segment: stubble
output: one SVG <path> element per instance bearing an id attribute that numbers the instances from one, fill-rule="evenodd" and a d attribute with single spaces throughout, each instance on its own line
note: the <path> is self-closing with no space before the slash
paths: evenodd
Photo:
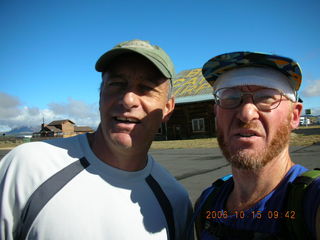
<path id="1" fill-rule="evenodd" d="M 279 155 L 289 144 L 291 131 L 289 123 L 291 119 L 290 114 L 287 119 L 278 129 L 276 133 L 268 146 L 260 151 L 250 154 L 244 149 L 238 149 L 237 151 L 233 152 L 230 151 L 230 147 L 226 144 L 223 136 L 219 130 L 217 139 L 220 147 L 226 159 L 230 162 L 232 166 L 238 169 L 251 170 L 257 170 L 263 167 L 273 159 Z M 239 128 L 254 129 L 257 127 L 255 123 L 242 123 L 243 122 L 239 123 Z"/>

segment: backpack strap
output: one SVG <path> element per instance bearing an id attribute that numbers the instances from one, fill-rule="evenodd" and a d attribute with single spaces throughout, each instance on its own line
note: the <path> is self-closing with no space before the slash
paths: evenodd
<path id="1" fill-rule="evenodd" d="M 168 228 L 169 235 L 169 239 L 171 240 L 175 240 L 175 225 L 173 211 L 172 205 L 158 182 L 150 175 L 146 178 L 146 181 L 156 197 L 165 216 Z"/>
<path id="2" fill-rule="evenodd" d="M 208 208 L 209 210 L 212 203 L 212 201 L 218 193 L 222 186 L 226 181 L 232 177 L 232 175 L 228 175 L 224 177 L 219 179 L 212 183 L 212 186 L 206 191 L 208 192 L 204 192 L 196 202 L 195 204 L 195 208 L 194 219 L 197 238 L 200 239 L 200 236 L 202 231 L 205 227 L 205 213 Z"/>
<path id="3" fill-rule="evenodd" d="M 227 239 L 252 240 L 277 240 L 288 239 L 284 236 L 271 234 L 269 233 L 256 232 L 248 230 L 243 230 L 231 228 L 226 226 L 222 223 L 214 222 L 205 220 L 205 215 L 206 211 L 210 209 L 213 200 L 218 194 L 222 187 L 224 183 L 232 177 L 232 175 L 228 175 L 224 177 L 215 181 L 209 189 L 203 193 L 197 201 L 195 205 L 195 224 L 197 239 L 201 239 L 201 233 L 204 229 L 213 236 L 215 236 L 215 239 Z"/>
<path id="4" fill-rule="evenodd" d="M 319 239 L 320 239 L 320 207 L 319 205 L 317 210 L 316 217 L 316 238 Z"/>
<path id="5" fill-rule="evenodd" d="M 84 157 L 79 160 L 72 163 L 55 174 L 48 179 L 39 186 L 32 194 L 28 200 L 22 212 L 20 221 L 18 222 L 17 229 L 14 240 L 24 240 L 26 237 L 34 220 L 42 209 L 53 196 L 58 192 L 69 182 L 77 175 L 91 164 Z"/>
<path id="6" fill-rule="evenodd" d="M 320 176 L 320 169 L 316 169 L 314 170 L 308 171 L 304 173 L 299 176 L 290 184 L 288 189 L 286 207 L 286 211 L 294 212 L 296 218 L 286 218 L 286 222 L 285 222 L 288 232 L 295 236 L 295 239 L 312 239 L 311 235 L 307 228 L 304 217 L 303 210 L 303 204 L 304 196 L 308 188 L 312 182 Z"/>
<path id="7" fill-rule="evenodd" d="M 303 201 L 304 195 L 311 183 L 320 176 L 320 169 L 313 169 L 315 170 L 308 171 L 296 178 L 289 186 L 287 195 L 286 208 L 285 206 L 286 211 L 294 211 L 295 215 L 295 219 L 290 218 L 286 218 L 285 222 L 286 228 L 286 234 L 291 234 L 292 239 L 312 239 L 311 235 L 307 229 L 304 219 L 303 212 Z M 237 236 L 241 239 L 283 239 L 284 236 L 276 236 L 255 232 L 240 230 L 230 229 L 222 224 L 205 224 L 204 214 L 207 209 L 210 209 L 210 205 L 212 204 L 212 199 L 218 194 L 219 190 L 225 181 L 230 178 L 230 176 L 225 180 L 219 179 L 213 183 L 211 188 L 209 188 L 207 193 L 201 196 L 197 201 L 195 207 L 195 212 L 196 216 L 195 223 L 197 236 L 199 240 L 200 238 L 201 231 L 206 228 L 208 232 L 209 232 L 217 237 Z M 320 210 L 318 210 L 319 214 Z"/>

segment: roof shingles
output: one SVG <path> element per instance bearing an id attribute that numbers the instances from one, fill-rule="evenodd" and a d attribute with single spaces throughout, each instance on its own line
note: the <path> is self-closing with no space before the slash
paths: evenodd
<path id="1" fill-rule="evenodd" d="M 196 68 L 198 69 L 185 70 L 176 75 L 175 79 L 173 81 L 173 94 L 175 97 L 177 103 L 184 103 L 202 101 L 211 100 L 213 99 L 212 92 L 213 90 L 211 86 L 205 79 L 202 75 L 201 68 Z"/>

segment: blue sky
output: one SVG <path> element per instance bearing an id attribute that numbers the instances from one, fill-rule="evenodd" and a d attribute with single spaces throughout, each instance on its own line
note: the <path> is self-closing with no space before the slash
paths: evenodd
<path id="1" fill-rule="evenodd" d="M 305 108 L 311 108 L 314 114 L 320 114 L 320 0 L 314 0 L 257 0 L 253 1 L 245 0 L 224 1 L 210 0 L 160 0 L 156 1 L 144 0 L 125 1 L 91 0 L 59 0 L 55 1 L 43 0 L 35 1 L 0 0 L 0 132 L 24 125 L 40 125 L 43 116 L 46 122 L 56 119 L 67 118 L 74 120 L 78 125 L 96 126 L 99 122 L 98 103 L 98 91 L 101 75 L 95 71 L 94 66 L 96 61 L 103 53 L 122 41 L 133 39 L 148 40 L 166 50 L 175 63 L 176 71 L 202 67 L 203 63 L 214 56 L 227 52 L 243 50 L 266 52 L 287 56 L 298 61 L 303 71 L 303 81 L 300 93 L 304 101 Z"/>

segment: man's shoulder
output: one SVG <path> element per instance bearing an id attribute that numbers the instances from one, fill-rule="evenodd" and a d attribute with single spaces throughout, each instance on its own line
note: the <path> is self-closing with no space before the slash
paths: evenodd
<path id="1" fill-rule="evenodd" d="M 18 146 L 12 149 L 9 153 L 5 155 L 1 162 L 4 162 L 9 161 L 15 163 L 15 162 L 19 162 L 23 163 L 24 162 L 31 161 L 37 157 L 41 152 L 45 152 L 47 149 L 47 143 L 41 142 L 31 142 L 29 143 L 25 143 Z"/>
<path id="2" fill-rule="evenodd" d="M 287 197 L 288 201 L 287 204 L 287 208 L 300 215 L 305 217 L 301 217 L 294 221 L 290 221 L 290 225 L 291 231 L 296 233 L 298 235 L 305 236 L 305 231 L 310 232 L 314 237 L 316 234 L 316 226 L 318 226 L 317 220 L 317 212 L 319 208 L 320 204 L 320 170 L 311 170 L 307 171 L 304 171 L 296 177 L 290 186 L 289 191 Z M 302 201 L 303 205 L 300 205 Z M 300 227 L 305 225 L 305 227 Z"/>
<path id="3" fill-rule="evenodd" d="M 307 172 L 309 169 L 299 164 L 295 164 L 289 171 L 288 173 L 292 173 L 295 177 L 297 177 L 305 172 Z"/>
<path id="4" fill-rule="evenodd" d="M 70 162 L 70 160 L 79 158 L 81 150 L 77 142 L 76 138 L 61 138 L 53 140 L 33 142 L 27 143 L 22 144 L 13 149 L 6 155 L 5 155 L 1 161 L 1 164 L 14 167 L 18 169 L 23 169 L 26 171 L 31 168 L 34 173 L 39 168 L 50 168 L 54 166 L 59 168 L 64 166 Z"/>
<path id="5" fill-rule="evenodd" d="M 53 175 L 73 162 L 78 160 L 82 153 L 78 153 L 79 156 L 76 156 L 72 149 L 77 147 L 76 139 L 59 139 L 59 140 L 40 142 L 32 142 L 23 144 L 11 150 L 0 162 L 0 179 L 6 178 L 6 182 L 12 184 L 12 186 L 16 186 L 20 190 L 24 187 L 28 188 L 24 191 L 30 194 L 43 182 Z"/>
<path id="6" fill-rule="evenodd" d="M 24 153 L 26 152 L 35 153 L 47 150 L 49 150 L 68 149 L 70 147 L 75 147 L 75 145 L 78 145 L 78 138 L 81 136 L 73 136 L 75 137 L 63 138 L 56 138 L 48 140 L 31 142 L 22 144 L 15 148 L 13 150 L 15 154 Z"/>
<path id="7" fill-rule="evenodd" d="M 205 202 L 209 200 L 210 201 L 208 198 L 217 197 L 217 194 L 222 194 L 224 195 L 228 193 L 226 193 L 218 190 L 222 189 L 221 188 L 226 186 L 225 184 L 227 183 L 228 185 L 233 184 L 232 174 L 229 174 L 225 176 L 216 180 L 208 187 L 204 189 L 199 197 L 195 203 L 196 207 L 202 207 L 202 206 Z"/>

